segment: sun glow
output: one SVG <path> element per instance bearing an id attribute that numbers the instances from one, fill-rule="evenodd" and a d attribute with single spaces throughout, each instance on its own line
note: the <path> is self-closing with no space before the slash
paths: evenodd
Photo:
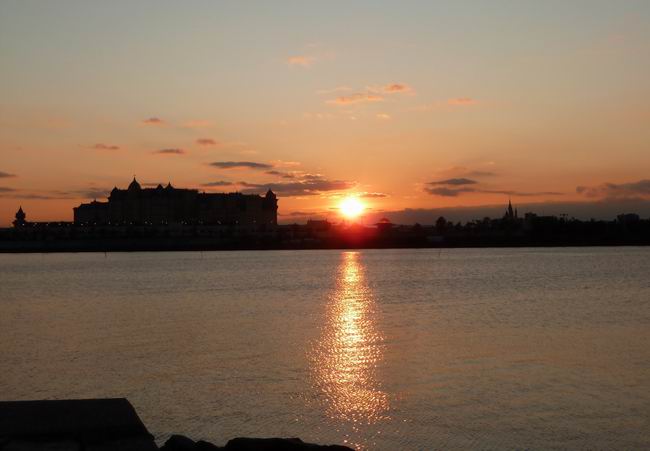
<path id="1" fill-rule="evenodd" d="M 348 197 L 343 199 L 339 205 L 339 208 L 343 216 L 349 219 L 353 219 L 358 217 L 365 209 L 365 205 L 356 197 Z"/>

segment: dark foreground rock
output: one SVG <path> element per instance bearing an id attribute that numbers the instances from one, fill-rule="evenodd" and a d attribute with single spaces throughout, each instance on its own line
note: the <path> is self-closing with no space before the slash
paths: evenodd
<path id="1" fill-rule="evenodd" d="M 0 451 L 38 451 L 42 450 L 71 451 L 81 450 L 88 451 L 154 451 L 158 449 L 153 439 L 132 406 L 125 398 L 109 399 L 0 402 Z"/>
<path id="2" fill-rule="evenodd" d="M 39 401 L 18 401 L 0 402 L 0 451 L 155 451 L 159 449 L 145 426 L 128 400 L 121 398 L 109 399 Z M 203 441 L 195 441 L 180 435 L 172 435 L 160 449 L 166 451 L 211 451 L 215 450 L 240 451 L 351 451 L 348 447 L 336 445 L 326 446 L 306 443 L 297 438 L 235 438 L 222 447 Z"/>
<path id="3" fill-rule="evenodd" d="M 231 440 L 223 447 L 218 447 L 210 443 L 202 441 L 195 442 L 185 436 L 174 435 L 161 447 L 161 451 L 209 451 L 213 450 L 234 451 L 352 451 L 352 449 L 345 446 L 337 445 L 322 445 L 307 443 L 298 438 L 236 438 Z"/>

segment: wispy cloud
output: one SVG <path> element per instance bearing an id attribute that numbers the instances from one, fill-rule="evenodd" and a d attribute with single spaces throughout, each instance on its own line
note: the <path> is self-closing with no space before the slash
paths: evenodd
<path id="1" fill-rule="evenodd" d="M 275 160 L 273 160 L 272 163 L 274 167 L 289 168 L 293 168 L 301 166 L 301 163 L 297 161 L 276 160 Z"/>
<path id="2" fill-rule="evenodd" d="M 339 105 L 347 105 L 370 102 L 380 102 L 384 100 L 384 98 L 382 95 L 370 92 L 364 93 L 356 93 L 346 96 L 340 96 L 335 99 L 329 100 L 327 102 L 328 104 Z"/>
<path id="3" fill-rule="evenodd" d="M 385 96 L 389 95 L 409 93 L 412 92 L 412 88 L 408 85 L 404 83 L 392 83 L 387 85 L 377 86 L 370 86 L 361 91 L 347 95 L 340 96 L 327 101 L 326 103 L 336 105 L 347 105 L 371 102 L 380 102 L 385 100 Z M 329 91 L 333 93 L 337 91 Z"/>
<path id="4" fill-rule="evenodd" d="M 466 188 L 464 187 L 458 188 L 443 186 L 425 186 L 425 191 L 430 194 L 445 197 L 456 197 L 463 193 L 472 192 L 476 192 L 476 189 L 472 188 Z"/>
<path id="5" fill-rule="evenodd" d="M 288 58 L 286 63 L 290 66 L 308 67 L 316 62 L 316 57 L 307 55 L 296 55 Z"/>
<path id="6" fill-rule="evenodd" d="M 316 91 L 316 93 L 320 95 L 324 95 L 333 94 L 339 92 L 347 92 L 352 90 L 352 88 L 348 86 L 339 86 L 334 88 L 328 89 L 324 89 Z"/>
<path id="7" fill-rule="evenodd" d="M 452 178 L 483 178 L 492 177 L 497 175 L 497 173 L 480 169 L 473 169 L 461 166 L 456 166 L 438 171 L 438 175 L 441 177 Z M 495 163 L 490 162 L 490 166 Z"/>
<path id="8" fill-rule="evenodd" d="M 510 190 L 488 189 L 482 189 L 465 186 L 458 187 L 448 186 L 428 186 L 424 188 L 427 193 L 444 197 L 456 197 L 465 193 L 496 194 L 523 197 L 550 196 L 561 196 L 565 193 L 551 191 L 529 192 Z"/>
<path id="9" fill-rule="evenodd" d="M 282 178 L 288 179 L 292 179 L 296 178 L 296 174 L 290 172 L 286 172 L 275 170 L 271 170 L 266 172 L 266 174 L 271 175 L 278 176 Z"/>
<path id="10" fill-rule="evenodd" d="M 145 119 L 141 122 L 146 125 L 159 126 L 165 124 L 165 121 L 160 118 L 156 117 L 151 117 L 146 119 Z"/>
<path id="11" fill-rule="evenodd" d="M 93 144 L 92 149 L 99 150 L 118 150 L 121 148 L 120 147 L 116 145 L 112 145 L 100 143 L 98 143 L 94 145 Z"/>
<path id="12" fill-rule="evenodd" d="M 6 187 L 0 187 L 0 193 L 13 192 L 17 191 L 14 188 Z"/>
<path id="13" fill-rule="evenodd" d="M 1 171 L 0 172 L 0 178 L 14 178 L 17 176 L 14 174 Z"/>
<path id="14" fill-rule="evenodd" d="M 201 146 L 210 147 L 218 145 L 218 143 L 216 140 L 209 138 L 200 138 L 195 141 L 196 143 L 197 144 Z"/>
<path id="15" fill-rule="evenodd" d="M 220 180 L 218 181 L 209 182 L 201 184 L 201 186 L 206 187 L 221 187 L 232 186 L 235 184 L 232 182 Z"/>
<path id="16" fill-rule="evenodd" d="M 361 199 L 362 198 L 384 198 L 388 197 L 388 195 L 384 193 L 376 192 L 367 192 L 360 194 Z"/>
<path id="17" fill-rule="evenodd" d="M 355 187 L 357 183 L 352 181 L 340 180 L 331 180 L 321 176 L 313 175 L 304 175 L 301 179 L 293 181 L 287 182 L 255 183 L 241 182 L 237 183 L 244 187 L 242 192 L 246 194 L 258 193 L 270 189 L 279 194 L 286 197 L 305 196 L 317 195 L 328 192 L 339 191 L 344 191 Z"/>
<path id="18" fill-rule="evenodd" d="M 551 191 L 529 192 L 495 188 L 487 186 L 481 186 L 477 180 L 461 177 L 435 181 L 430 182 L 424 187 L 424 191 L 430 194 L 445 197 L 457 197 L 466 193 L 491 194 L 498 194 L 503 195 L 524 197 L 547 196 L 560 196 L 565 193 Z"/>
<path id="19" fill-rule="evenodd" d="M 643 198 L 650 197 L 650 179 L 643 179 L 638 181 L 618 184 L 612 183 L 604 183 L 600 185 L 591 187 L 585 186 L 579 186 L 575 189 L 577 193 L 593 198 L 599 197 L 606 198 L 616 198 L 639 197 Z"/>
<path id="20" fill-rule="evenodd" d="M 412 89 L 409 85 L 401 83 L 394 83 L 383 86 L 381 90 L 384 92 L 388 94 L 403 93 L 411 92 L 413 90 Z"/>
<path id="21" fill-rule="evenodd" d="M 379 113 L 375 116 L 379 119 L 386 120 L 390 120 L 391 118 L 392 117 L 388 114 L 384 113 Z"/>
<path id="22" fill-rule="evenodd" d="M 173 155 L 178 155 L 185 154 L 185 150 L 178 148 L 165 148 L 163 149 L 157 150 L 153 152 L 154 154 Z"/>
<path id="23" fill-rule="evenodd" d="M 84 190 L 78 190 L 73 192 L 73 193 L 83 198 L 88 199 L 107 198 L 110 193 L 110 189 L 104 188 L 91 188 Z"/>
<path id="24" fill-rule="evenodd" d="M 465 106 L 476 105 L 478 102 L 474 99 L 466 97 L 460 97 L 456 98 L 452 98 L 448 99 L 447 104 L 453 106 Z"/>
<path id="25" fill-rule="evenodd" d="M 209 165 L 217 168 L 224 169 L 253 169 L 260 170 L 267 169 L 271 169 L 274 167 L 272 165 L 265 163 L 254 162 L 248 161 L 225 161 L 223 162 L 215 162 L 209 163 Z"/>
<path id="26" fill-rule="evenodd" d="M 464 178 L 451 178 L 449 179 L 429 182 L 429 185 L 450 185 L 454 186 L 465 185 L 471 185 L 479 183 L 475 180 Z"/>

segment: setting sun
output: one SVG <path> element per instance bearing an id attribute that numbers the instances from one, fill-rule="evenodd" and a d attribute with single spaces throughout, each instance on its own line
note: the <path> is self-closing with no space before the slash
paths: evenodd
<path id="1" fill-rule="evenodd" d="M 364 210 L 365 206 L 358 198 L 354 197 L 347 197 L 341 201 L 339 207 L 341 212 L 343 216 L 349 219 L 353 219 L 358 217 Z"/>

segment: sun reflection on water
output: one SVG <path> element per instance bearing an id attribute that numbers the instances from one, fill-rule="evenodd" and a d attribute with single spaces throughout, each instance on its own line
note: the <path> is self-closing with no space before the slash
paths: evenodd
<path id="1" fill-rule="evenodd" d="M 327 320 L 320 340 L 312 351 L 312 370 L 317 387 L 322 394 L 327 416 L 332 419 L 347 422 L 356 430 L 363 424 L 372 424 L 388 418 L 389 401 L 387 394 L 383 392 L 375 371 L 382 358 L 382 337 L 377 329 L 374 310 L 375 304 L 372 293 L 364 278 L 364 268 L 358 252 L 344 252 L 338 272 L 336 287 L 330 298 L 327 308 Z"/>

